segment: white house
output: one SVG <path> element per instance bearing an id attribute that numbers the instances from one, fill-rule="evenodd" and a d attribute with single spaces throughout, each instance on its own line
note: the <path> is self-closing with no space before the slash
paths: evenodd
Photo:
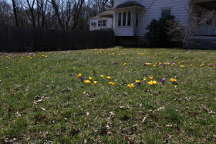
<path id="1" fill-rule="evenodd" d="M 216 10 L 216 0 L 192 0 L 194 1 L 188 0 L 116 0 L 114 7 L 114 31 L 116 36 L 144 36 L 147 31 L 146 29 L 153 19 L 159 19 L 166 15 L 171 15 L 175 16 L 176 20 L 182 27 L 186 28 L 191 27 L 192 18 L 196 15 L 198 17 L 197 15 L 202 15 L 202 12 L 198 12 L 198 7 L 202 7 L 207 10 L 211 11 Z M 206 23 L 203 23 L 197 26 L 195 34 L 199 35 L 212 36 L 216 35 L 216 17 L 211 17 L 211 22 L 206 21 Z M 197 9 L 197 13 L 196 14 L 196 9 Z"/>
<path id="2" fill-rule="evenodd" d="M 114 11 L 110 10 L 111 11 L 106 11 L 97 15 L 98 16 L 92 17 L 89 21 L 89 30 L 91 31 L 102 30 L 113 29 L 113 19 Z"/>
<path id="3" fill-rule="evenodd" d="M 110 24 L 105 26 L 100 27 L 99 21 L 104 19 L 103 13 L 90 20 L 90 30 L 98 30 L 102 28 L 111 28 L 111 25 L 113 30 L 114 30 L 115 36 L 144 36 L 147 31 L 146 29 L 153 19 L 158 19 L 162 17 L 167 15 L 171 15 L 175 16 L 176 20 L 183 28 L 187 29 L 193 26 L 193 30 L 194 35 L 201 36 L 216 37 L 216 0 L 114 0 L 114 5 L 113 9 L 109 10 L 109 14 L 112 10 L 113 16 L 106 20 L 110 22 Z M 208 17 L 203 16 L 205 20 L 202 22 L 200 21 L 198 25 L 194 26 L 193 25 L 194 17 L 198 22 L 203 15 L 203 13 L 208 13 Z M 200 8 L 204 8 L 201 11 Z"/>

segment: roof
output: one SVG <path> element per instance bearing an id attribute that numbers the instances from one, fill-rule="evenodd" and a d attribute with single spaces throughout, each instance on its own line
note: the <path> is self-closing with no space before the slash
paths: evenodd
<path id="1" fill-rule="evenodd" d="M 108 17 L 112 18 L 114 13 L 113 10 L 109 10 L 105 11 L 101 13 L 100 13 L 96 16 L 91 18 L 105 18 L 103 17 L 108 18 L 106 17 L 110 18 Z"/>
<path id="2" fill-rule="evenodd" d="M 116 6 L 117 10 L 118 8 L 122 8 L 135 7 L 139 7 L 144 8 L 144 6 L 139 3 L 135 1 L 130 1 L 123 3 Z"/>
<path id="3" fill-rule="evenodd" d="M 105 11 L 101 13 L 98 14 L 98 16 L 105 17 L 107 16 L 108 17 L 112 16 L 110 17 L 112 17 L 114 13 L 112 10 L 108 10 L 106 11 Z"/>

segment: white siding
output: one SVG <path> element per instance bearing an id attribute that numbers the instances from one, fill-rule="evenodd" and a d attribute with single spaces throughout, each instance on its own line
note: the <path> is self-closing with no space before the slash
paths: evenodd
<path id="1" fill-rule="evenodd" d="M 189 1 L 191 0 L 135 0 L 144 6 L 145 7 L 145 11 L 141 12 L 140 17 L 140 24 L 136 31 L 137 31 L 137 34 L 141 36 L 145 34 L 147 31 L 146 29 L 153 19 L 159 19 L 161 16 L 161 9 L 164 8 L 171 8 L 171 12 L 174 17 L 176 18 L 177 22 L 183 26 L 187 26 L 188 22 L 188 15 Z M 126 36 L 127 30 L 120 32 L 120 31 L 116 24 L 115 27 L 115 31 L 116 35 L 121 36 Z M 115 6 L 119 5 L 118 4 L 126 2 L 131 0 L 115 0 Z M 130 34 L 132 33 L 128 33 L 128 36 L 132 35 Z M 116 16 L 117 12 L 116 14 L 115 12 L 115 18 Z M 117 20 L 117 18 L 114 19 Z"/>
<path id="2" fill-rule="evenodd" d="M 89 30 L 92 31 L 100 30 L 107 29 L 112 29 L 113 27 L 113 19 L 111 18 L 93 18 L 89 20 Z M 98 26 L 98 21 L 101 20 L 106 20 L 106 26 Z M 95 23 L 96 25 L 95 26 L 91 25 L 91 23 Z"/>

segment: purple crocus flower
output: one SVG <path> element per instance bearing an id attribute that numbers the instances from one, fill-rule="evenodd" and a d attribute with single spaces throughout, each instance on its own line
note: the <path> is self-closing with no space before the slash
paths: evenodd
<path id="1" fill-rule="evenodd" d="M 165 83 L 166 79 L 167 78 L 163 78 L 159 80 L 161 81 L 160 82 L 163 84 Z"/>
<path id="2" fill-rule="evenodd" d="M 209 64 L 208 66 L 212 67 L 216 66 L 216 64 Z"/>

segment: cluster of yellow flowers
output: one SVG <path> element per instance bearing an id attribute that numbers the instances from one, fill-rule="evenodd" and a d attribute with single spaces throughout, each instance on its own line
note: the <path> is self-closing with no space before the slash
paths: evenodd
<path id="1" fill-rule="evenodd" d="M 146 62 L 145 61 L 144 66 L 151 66 L 155 67 L 160 66 L 176 66 L 181 68 L 185 68 L 186 66 L 189 67 L 195 66 L 204 67 L 204 66 L 211 67 L 215 67 L 216 65 L 216 64 L 202 64 L 204 63 L 200 64 L 195 64 L 197 65 L 193 64 L 184 64 L 184 62 L 180 62 L 176 63 L 177 62 L 158 62 L 154 63 L 148 62 Z"/>
<path id="2" fill-rule="evenodd" d="M 153 80 L 153 76 L 147 76 L 149 77 L 144 77 L 144 79 L 142 80 L 136 80 L 132 83 L 130 83 L 126 86 L 129 88 L 135 88 L 136 86 L 141 84 L 142 83 L 146 82 L 147 84 L 152 86 L 157 84 L 157 81 L 155 80 Z"/>
<path id="3" fill-rule="evenodd" d="M 82 76 L 81 72 L 80 74 L 79 72 L 76 76 L 77 78 L 81 78 Z"/>
<path id="4" fill-rule="evenodd" d="M 48 58 L 48 55 L 42 54 L 35 54 L 37 55 L 32 55 L 22 56 L 19 58 L 26 58 L 30 59 L 37 58 Z"/>
<path id="5" fill-rule="evenodd" d="M 102 55 L 117 56 L 127 55 L 128 54 L 123 51 L 119 51 L 119 48 L 115 48 L 113 49 L 92 49 L 93 53 L 93 54 Z"/>
<path id="6" fill-rule="evenodd" d="M 144 77 L 143 80 L 135 80 L 134 82 L 130 83 L 127 84 L 127 88 L 135 88 L 135 87 L 140 85 L 141 83 L 145 83 L 151 86 L 157 85 L 158 83 L 158 81 L 154 80 L 154 77 L 152 76 L 147 76 L 149 77 Z M 94 80 L 93 77 L 89 76 L 86 78 L 85 79 L 81 73 L 77 73 L 79 74 L 76 74 L 76 77 L 80 79 L 81 79 L 84 84 L 90 84 L 94 85 L 98 84 L 98 81 Z M 107 75 L 100 75 L 100 79 L 101 78 L 105 80 L 107 80 L 107 84 L 113 86 L 115 86 L 119 84 L 111 79 L 114 79 L 111 76 Z M 177 79 L 175 78 L 170 78 L 169 81 L 170 82 L 173 84 L 177 84 Z M 162 83 L 167 79 L 161 79 L 160 82 Z"/>
<path id="7" fill-rule="evenodd" d="M 134 88 L 135 86 L 135 84 L 134 83 L 130 83 L 126 86 L 129 88 Z"/>
<path id="8" fill-rule="evenodd" d="M 29 55 L 22 58 L 26 58 L 25 57 L 30 59 L 37 58 L 48 58 L 48 55 L 42 54 L 39 54 L 35 55 Z"/>
<path id="9" fill-rule="evenodd" d="M 117 85 L 117 83 L 112 81 L 109 81 L 108 84 L 113 86 Z"/>
<path id="10" fill-rule="evenodd" d="M 48 56 L 43 54 L 39 56 L 42 57 L 47 58 Z"/>
<path id="11" fill-rule="evenodd" d="M 178 66 L 182 68 L 186 66 L 185 65 L 179 62 L 180 63 L 172 62 L 159 62 L 153 63 L 149 62 L 145 62 L 144 65 L 145 66 L 151 66 L 155 67 L 160 66 Z"/>
<path id="12" fill-rule="evenodd" d="M 147 83 L 150 85 L 156 85 L 157 83 L 157 81 L 153 80 L 152 80 Z"/>
<path id="13" fill-rule="evenodd" d="M 30 55 L 22 55 L 18 57 L 21 59 L 30 59 L 31 60 L 35 58 L 48 58 L 48 55 L 42 54 L 38 54 L 34 55 L 36 54 L 32 54 Z M 6 58 L 8 58 L 9 59 L 14 57 L 11 56 L 6 56 Z"/>
<path id="14" fill-rule="evenodd" d="M 146 54 L 143 53 L 137 53 L 137 55 L 142 56 Z"/>
<path id="15" fill-rule="evenodd" d="M 99 82 L 95 80 L 94 81 L 93 77 L 89 76 L 88 79 L 84 79 L 82 74 L 80 73 L 79 73 L 75 76 L 80 79 L 81 79 L 84 84 L 91 84 L 95 85 Z M 101 78 L 109 80 L 108 83 L 110 85 L 114 86 L 118 83 L 112 81 L 111 82 L 112 78 L 111 76 L 100 75 Z"/>
<path id="16" fill-rule="evenodd" d="M 175 78 L 170 78 L 169 81 L 173 83 L 176 83 L 177 81 L 177 79 Z"/>
<path id="17" fill-rule="evenodd" d="M 31 56 L 26 56 L 26 58 L 33 59 L 33 57 Z"/>

